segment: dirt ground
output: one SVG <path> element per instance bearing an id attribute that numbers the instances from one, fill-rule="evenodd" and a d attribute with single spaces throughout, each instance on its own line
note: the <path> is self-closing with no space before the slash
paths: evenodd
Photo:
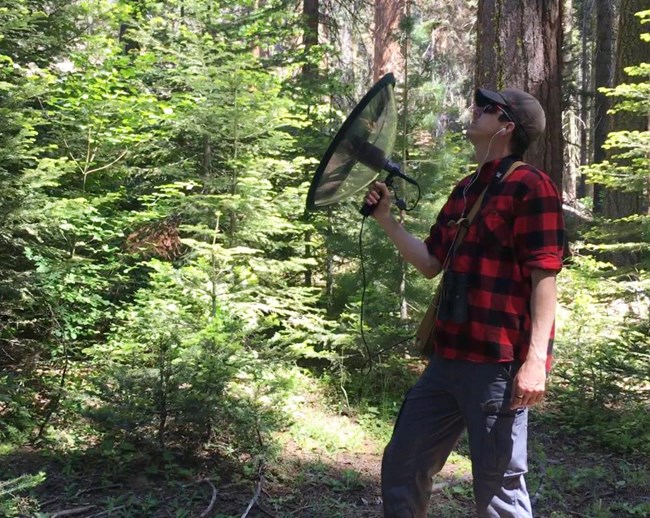
<path id="1" fill-rule="evenodd" d="M 45 481 L 30 490 L 13 494 L 16 513 L 9 516 L 61 518 L 73 516 L 82 518 L 123 517 L 310 518 L 360 518 L 381 517 L 380 474 L 382 440 L 364 432 L 355 419 L 311 409 L 305 419 L 318 421 L 310 431 L 301 428 L 280 432 L 278 438 L 281 448 L 267 459 L 249 459 L 236 463 L 208 453 L 202 458 L 164 468 L 135 450 L 129 457 L 122 452 L 112 457 L 89 450 L 66 457 L 32 449 L 22 449 L 0 455 L 0 480 L 41 471 L 46 473 Z M 579 434 L 570 435 L 558 428 L 552 420 L 532 415 L 530 429 L 530 472 L 527 478 L 537 518 L 615 518 L 650 516 L 650 459 L 633 455 L 625 456 L 600 450 Z M 471 469 L 462 440 L 458 452 L 452 455 L 444 469 L 435 479 L 429 517 L 444 518 L 472 517 Z"/>

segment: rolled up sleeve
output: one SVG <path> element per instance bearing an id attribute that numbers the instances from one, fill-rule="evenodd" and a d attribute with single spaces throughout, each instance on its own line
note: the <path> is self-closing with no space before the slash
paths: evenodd
<path id="1" fill-rule="evenodd" d="M 440 225 L 437 223 L 432 226 L 430 230 L 429 235 L 424 241 L 427 247 L 429 254 L 433 256 L 442 264 L 444 260 L 445 253 L 443 250 L 444 234 Z"/>
<path id="2" fill-rule="evenodd" d="M 539 269 L 543 270 L 560 271 L 562 267 L 565 235 L 561 198 L 555 185 L 547 178 L 541 178 L 518 204 L 514 226 L 514 231 L 518 260 L 522 268 L 524 275 L 529 276 L 532 270 Z"/>

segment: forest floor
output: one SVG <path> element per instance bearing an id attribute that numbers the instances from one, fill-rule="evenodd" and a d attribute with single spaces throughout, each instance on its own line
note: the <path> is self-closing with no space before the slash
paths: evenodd
<path id="1" fill-rule="evenodd" d="M 248 462 L 231 464 L 215 456 L 161 470 L 136 452 L 127 456 L 123 450 L 112 456 L 88 450 L 67 456 L 27 449 L 0 451 L 0 480 L 41 471 L 46 473 L 45 480 L 29 492 L 14 495 L 17 512 L 14 516 L 59 518 L 66 517 L 227 517 L 328 518 L 381 517 L 380 480 L 381 451 L 390 433 L 390 424 L 373 417 L 347 417 L 325 406 L 319 394 L 313 393 L 304 397 L 292 424 L 276 435 L 278 449 L 262 463 L 257 459 L 240 459 Z M 531 418 L 530 471 L 527 480 L 538 518 L 584 517 L 589 518 L 650 516 L 650 459 L 621 455 L 599 449 L 580 435 L 568 433 L 556 424 L 551 407 L 537 410 Z M 466 455 L 466 444 L 462 440 L 457 453 L 453 453 L 443 471 L 436 477 L 429 516 L 439 518 L 460 518 L 473 516 L 470 464 Z"/>

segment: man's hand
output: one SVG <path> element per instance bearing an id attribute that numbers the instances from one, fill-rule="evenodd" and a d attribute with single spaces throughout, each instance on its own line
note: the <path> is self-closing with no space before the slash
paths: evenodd
<path id="1" fill-rule="evenodd" d="M 513 409 L 532 406 L 542 401 L 545 392 L 546 376 L 546 362 L 540 359 L 529 357 L 521 366 L 513 382 L 513 388 L 510 408 Z"/>
<path id="2" fill-rule="evenodd" d="M 365 203 L 375 207 L 371 216 L 379 222 L 389 217 L 390 213 L 391 196 L 385 184 L 381 182 L 375 182 L 368 192 L 365 199 Z"/>

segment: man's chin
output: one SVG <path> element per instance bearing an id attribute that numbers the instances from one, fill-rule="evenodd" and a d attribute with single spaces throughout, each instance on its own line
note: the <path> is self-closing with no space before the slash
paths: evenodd
<path id="1" fill-rule="evenodd" d="M 469 126 L 464 132 L 465 137 L 471 142 L 474 143 L 474 139 L 476 138 L 476 129 L 471 126 Z"/>

